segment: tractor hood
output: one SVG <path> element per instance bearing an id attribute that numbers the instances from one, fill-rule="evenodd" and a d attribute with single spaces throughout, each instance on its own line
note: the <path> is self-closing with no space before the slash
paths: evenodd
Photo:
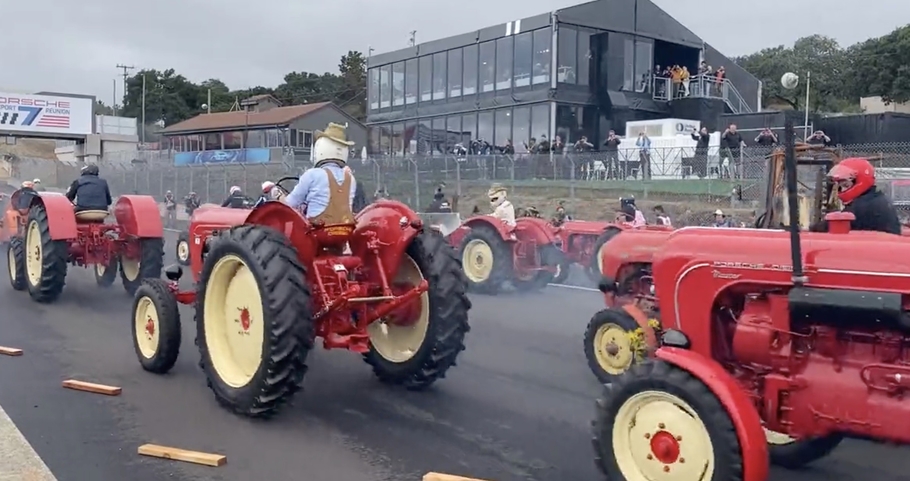
<path id="1" fill-rule="evenodd" d="M 196 225 L 204 225 L 229 227 L 243 224 L 251 211 L 250 209 L 239 209 L 224 207 L 214 204 L 203 204 L 193 212 L 191 224 Z"/>

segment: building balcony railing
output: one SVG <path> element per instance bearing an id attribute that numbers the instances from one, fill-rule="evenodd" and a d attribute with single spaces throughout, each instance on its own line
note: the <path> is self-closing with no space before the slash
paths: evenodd
<path id="1" fill-rule="evenodd" d="M 718 79 L 712 75 L 698 75 L 690 78 L 687 84 L 682 82 L 674 83 L 672 79 L 660 77 L 652 78 L 651 92 L 654 100 L 665 101 L 687 97 L 713 98 L 720 99 L 726 103 L 733 113 L 752 113 L 753 109 L 744 99 L 732 82 L 728 79 Z"/>

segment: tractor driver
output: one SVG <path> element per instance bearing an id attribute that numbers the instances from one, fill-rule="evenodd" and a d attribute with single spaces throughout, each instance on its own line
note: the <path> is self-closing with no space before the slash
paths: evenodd
<path id="1" fill-rule="evenodd" d="M 97 165 L 87 165 L 82 168 L 80 177 L 75 179 L 66 192 L 66 196 L 70 201 L 74 203 L 76 212 L 91 210 L 108 210 L 112 202 L 112 198 L 109 187 L 105 179 L 99 177 L 99 169 Z"/>
<path id="2" fill-rule="evenodd" d="M 510 227 L 516 227 L 515 211 L 513 205 L 507 199 L 507 191 L 505 187 L 500 184 L 495 184 L 488 190 L 488 195 L 493 212 L 491 215 L 497 218 Z"/>
<path id="3" fill-rule="evenodd" d="M 828 173 L 828 177 L 836 188 L 838 197 L 844 205 L 843 211 L 853 213 L 856 219 L 851 222 L 851 230 L 876 231 L 901 235 L 901 226 L 897 213 L 890 199 L 876 187 L 875 170 L 871 163 L 863 158 L 849 158 L 843 160 L 832 168 Z M 816 231 L 827 231 L 827 223 L 823 221 L 812 229 Z"/>
<path id="4" fill-rule="evenodd" d="M 346 126 L 330 122 L 324 131 L 316 131 L 313 147 L 315 166 L 303 173 L 294 189 L 283 201 L 312 221 L 320 221 L 325 225 L 350 224 L 354 222 L 353 211 L 353 204 L 357 186 L 351 169 L 346 166 L 350 151 L 354 143 L 346 138 Z"/>
<path id="5" fill-rule="evenodd" d="M 21 185 L 20 192 L 21 192 L 17 200 L 17 204 L 14 208 L 21 210 L 28 210 L 32 201 L 38 194 L 34 184 L 32 181 L 24 181 Z"/>

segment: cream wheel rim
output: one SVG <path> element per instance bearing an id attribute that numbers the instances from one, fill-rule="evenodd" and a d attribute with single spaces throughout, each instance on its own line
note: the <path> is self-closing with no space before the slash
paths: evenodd
<path id="1" fill-rule="evenodd" d="M 106 266 L 105 266 L 101 264 L 95 264 L 95 270 L 96 276 L 101 277 L 103 277 L 106 271 Z"/>
<path id="2" fill-rule="evenodd" d="M 13 281 L 17 281 L 17 267 L 14 249 L 12 247 L 12 243 L 8 247 L 8 268 L 10 277 Z"/>
<path id="3" fill-rule="evenodd" d="M 132 259 L 127 259 L 123 258 L 125 259 L 121 259 L 121 268 L 123 273 L 125 277 L 128 281 L 134 281 L 139 278 L 140 268 L 140 261 Z"/>
<path id="4" fill-rule="evenodd" d="M 607 323 L 598 328 L 594 337 L 594 350 L 596 359 L 601 369 L 612 375 L 619 375 L 626 371 L 631 365 L 635 355 L 632 344 L 631 333 L 614 323 Z"/>
<path id="5" fill-rule="evenodd" d="M 26 265 L 27 275 L 29 282 L 32 286 L 36 286 L 40 284 L 43 272 L 43 250 L 40 229 L 37 221 L 33 220 L 29 225 L 26 238 Z"/>
<path id="6" fill-rule="evenodd" d="M 612 433 L 614 455 L 619 469 L 625 481 L 685 481 L 714 479 L 715 459 L 712 441 L 706 426 L 692 407 L 679 397 L 662 391 L 644 391 L 632 396 L 623 403 L 615 417 Z"/>
<path id="7" fill-rule="evenodd" d="M 213 368 L 224 383 L 234 388 L 240 388 L 247 385 L 256 374 L 262 363 L 265 326 L 263 302 L 259 286 L 253 273 L 245 261 L 232 253 L 219 259 L 214 266 L 207 281 L 204 302 L 204 323 L 205 341 Z"/>
<path id="8" fill-rule="evenodd" d="M 147 359 L 153 358 L 156 354 L 159 343 L 160 336 L 159 329 L 160 323 L 157 309 L 151 298 L 144 296 L 138 301 L 134 316 L 136 339 L 137 345 L 143 357 Z"/>
<path id="9" fill-rule="evenodd" d="M 493 252 L 489 245 L 484 241 L 480 239 L 473 239 L 465 246 L 462 257 L 463 268 L 466 275 L 472 282 L 481 282 L 486 281 L 490 277 L 493 267 Z"/>
<path id="10" fill-rule="evenodd" d="M 413 358 L 423 344 L 428 330 L 430 309 L 428 292 L 424 292 L 420 297 L 412 302 L 419 302 L 420 312 L 415 322 L 409 325 L 397 325 L 384 319 L 374 322 L 368 326 L 367 331 L 374 349 L 383 358 L 394 363 L 403 363 Z M 403 259 L 395 280 L 396 283 L 408 284 L 416 287 L 424 278 L 417 264 L 411 257 L 406 255 Z"/>
<path id="11" fill-rule="evenodd" d="M 188 260 L 189 254 L 189 245 L 187 241 L 179 241 L 177 245 L 177 256 L 179 260 L 184 261 Z"/>
<path id="12" fill-rule="evenodd" d="M 779 446 L 791 444 L 797 441 L 788 435 L 776 432 L 763 427 L 765 433 L 767 444 Z"/>

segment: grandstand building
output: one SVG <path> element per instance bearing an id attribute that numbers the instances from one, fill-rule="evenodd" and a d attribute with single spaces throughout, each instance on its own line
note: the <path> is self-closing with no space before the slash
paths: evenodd
<path id="1" fill-rule="evenodd" d="M 451 152 L 455 144 L 467 145 L 479 139 L 497 147 L 512 142 L 517 152 L 533 139 L 560 137 L 567 146 L 584 136 L 597 147 L 610 129 L 622 134 L 627 121 L 666 118 L 698 118 L 701 110 L 711 110 L 715 119 L 719 114 L 756 112 L 760 110 L 761 85 L 758 79 L 743 70 L 649 0 L 598 0 L 386 53 L 371 55 L 368 65 L 368 106 L 369 150 L 373 155 L 436 154 Z M 655 66 L 681 65 L 696 75 L 702 61 L 716 68 L 724 66 L 727 74 L 719 81 L 712 77 L 708 85 L 694 78 L 688 98 L 675 100 L 667 93 L 671 82 L 653 77 Z"/>

